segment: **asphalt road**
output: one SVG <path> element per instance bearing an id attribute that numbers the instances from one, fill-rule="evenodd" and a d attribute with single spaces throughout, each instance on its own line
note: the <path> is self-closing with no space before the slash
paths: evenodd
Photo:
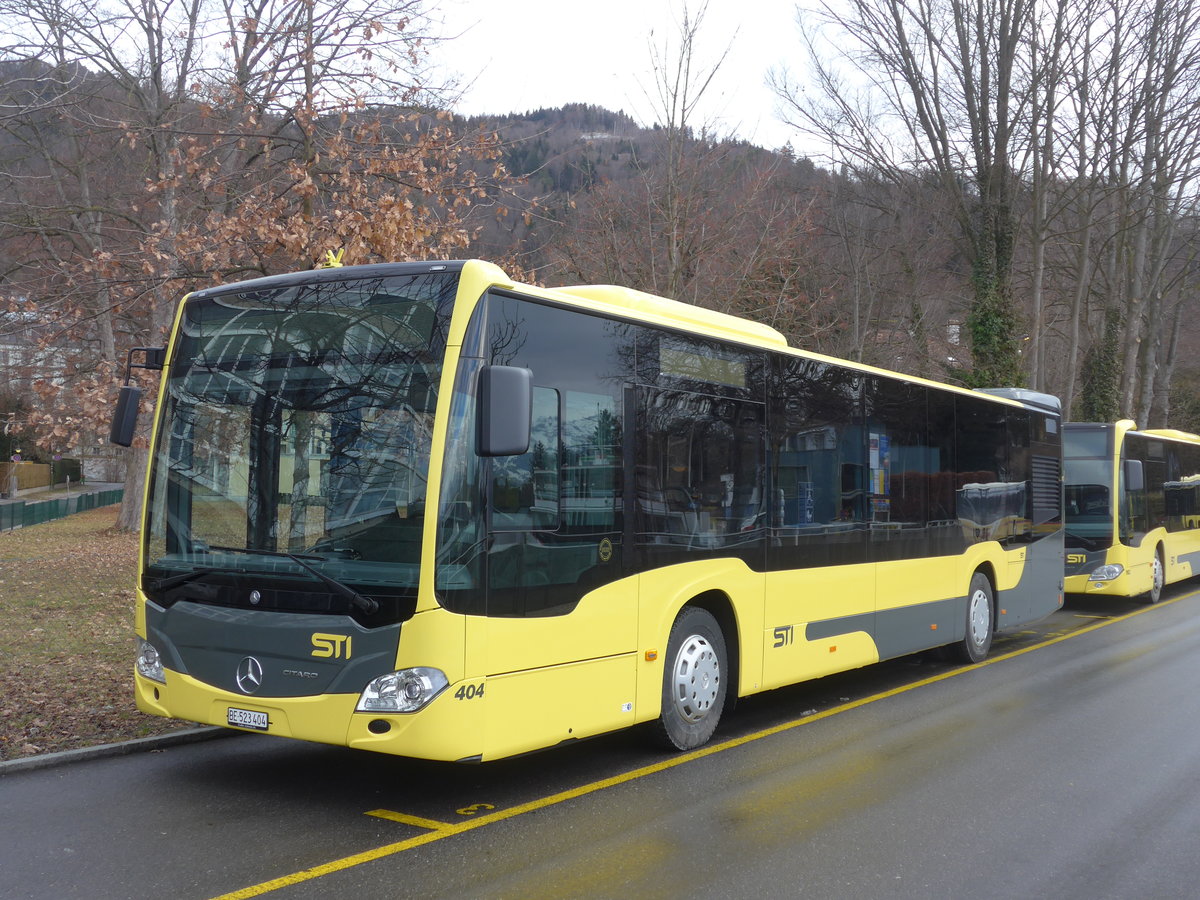
<path id="1" fill-rule="evenodd" d="M 926 654 L 751 698 L 724 722 L 713 744 L 693 754 L 668 755 L 647 748 L 640 732 L 627 732 L 523 758 L 472 767 L 418 762 L 252 735 L 0 776 L 0 897 L 6 898 L 419 897 L 761 897 L 1184 898 L 1200 895 L 1200 597 L 1192 584 L 1154 607 L 1073 603 L 1032 630 L 998 640 L 984 666 L 957 668 Z"/>

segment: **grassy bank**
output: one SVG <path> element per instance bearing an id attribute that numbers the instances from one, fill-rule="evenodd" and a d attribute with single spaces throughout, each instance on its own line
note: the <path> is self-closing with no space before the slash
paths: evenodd
<path id="1" fill-rule="evenodd" d="M 132 692 L 133 632 L 133 592 L 138 537 L 113 530 L 117 507 L 110 506 L 23 529 L 0 533 L 0 760 L 163 733 L 187 726 L 142 714 L 135 709 Z"/>

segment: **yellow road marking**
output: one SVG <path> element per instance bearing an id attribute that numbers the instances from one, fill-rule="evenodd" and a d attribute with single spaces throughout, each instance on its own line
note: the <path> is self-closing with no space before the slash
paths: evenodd
<path id="1" fill-rule="evenodd" d="M 451 827 L 451 823 L 434 820 L 383 809 L 367 811 L 366 815 L 426 829 L 438 831 Z"/>
<path id="2" fill-rule="evenodd" d="M 803 725 L 849 711 L 1031 652 L 1108 626 L 1198 595 L 1199 591 L 1151 605 L 1114 618 L 1106 618 L 1071 632 L 990 658 L 974 665 L 954 669 L 914 682 L 749 734 L 706 746 L 656 763 L 509 808 L 458 823 L 443 823 L 382 810 L 369 813 L 409 824 L 430 823 L 422 826 L 430 829 L 427 833 L 349 856 L 213 898 L 213 900 L 244 900 L 400 853 L 417 847 L 620 785 L 797 728 Z"/>

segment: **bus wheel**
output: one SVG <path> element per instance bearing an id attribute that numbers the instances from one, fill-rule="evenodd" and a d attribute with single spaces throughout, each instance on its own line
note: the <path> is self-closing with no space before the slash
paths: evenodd
<path id="1" fill-rule="evenodd" d="M 711 614 L 699 607 L 684 607 L 671 628 L 664 668 L 661 716 L 657 723 L 660 742 L 669 749 L 688 750 L 705 744 L 714 732 L 724 707 L 728 681 L 727 674 L 728 660 L 724 637 L 718 624 Z"/>
<path id="2" fill-rule="evenodd" d="M 965 635 L 962 642 L 953 647 L 954 654 L 964 663 L 978 663 L 987 657 L 993 639 L 994 629 L 992 586 L 987 576 L 977 571 L 972 578 L 968 594 Z"/>
<path id="3" fill-rule="evenodd" d="M 1149 592 L 1145 596 L 1150 604 L 1155 604 L 1160 600 L 1163 587 L 1165 583 L 1165 570 L 1161 548 L 1157 549 L 1152 562 L 1152 586 Z"/>

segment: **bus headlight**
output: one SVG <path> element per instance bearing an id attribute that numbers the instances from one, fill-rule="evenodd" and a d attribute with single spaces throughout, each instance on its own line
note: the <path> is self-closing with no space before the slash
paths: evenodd
<path id="1" fill-rule="evenodd" d="M 1114 580 L 1123 573 L 1124 569 L 1120 564 L 1108 564 L 1099 567 L 1090 574 L 1088 579 L 1090 582 L 1109 581 Z"/>
<path id="2" fill-rule="evenodd" d="M 144 677 L 165 684 L 165 675 L 160 656 L 155 647 L 138 636 L 137 641 L 136 671 Z"/>
<path id="3" fill-rule="evenodd" d="M 444 673 L 434 668 L 417 667 L 385 674 L 374 679 L 363 691 L 356 707 L 357 711 L 409 713 L 422 709 L 447 687 L 448 681 Z"/>

